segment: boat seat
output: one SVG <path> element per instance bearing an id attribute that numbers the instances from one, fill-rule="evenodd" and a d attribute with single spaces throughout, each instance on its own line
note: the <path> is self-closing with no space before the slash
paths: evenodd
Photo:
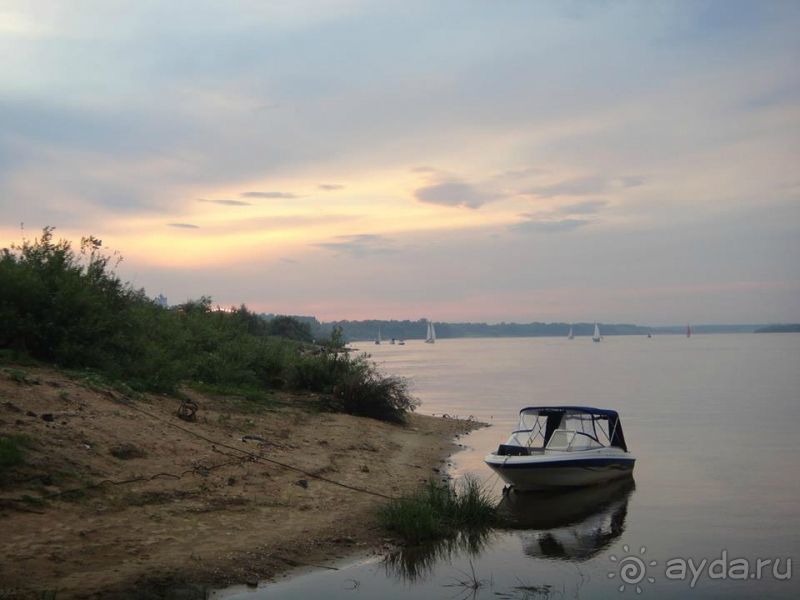
<path id="1" fill-rule="evenodd" d="M 522 446 L 505 444 L 501 444 L 498 448 L 497 455 L 502 456 L 526 456 L 531 454 L 530 449 Z"/>

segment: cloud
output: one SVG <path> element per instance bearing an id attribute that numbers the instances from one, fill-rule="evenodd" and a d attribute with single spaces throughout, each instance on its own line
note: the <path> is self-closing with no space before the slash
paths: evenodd
<path id="1" fill-rule="evenodd" d="M 529 177 L 533 175 L 539 175 L 547 172 L 549 170 L 539 167 L 530 167 L 518 169 L 508 170 L 500 173 L 495 176 L 496 179 L 519 179 Z"/>
<path id="2" fill-rule="evenodd" d="M 319 225 L 330 225 L 358 220 L 360 216 L 349 214 L 335 214 L 318 213 L 314 214 L 302 214 L 274 215 L 259 217 L 252 217 L 217 227 L 222 229 L 232 227 L 241 232 L 250 231 L 269 231 L 304 228 Z"/>
<path id="3" fill-rule="evenodd" d="M 593 214 L 598 212 L 604 207 L 608 205 L 608 202 L 603 200 L 593 200 L 570 204 L 559 207 L 558 212 L 565 214 Z"/>
<path id="4" fill-rule="evenodd" d="M 615 179 L 620 186 L 625 188 L 641 186 L 645 183 L 646 179 L 641 176 L 626 176 Z"/>
<path id="5" fill-rule="evenodd" d="M 420 188 L 415 191 L 415 196 L 419 201 L 438 205 L 467 207 L 475 209 L 498 198 L 496 194 L 485 192 L 470 184 L 457 180 L 449 180 Z"/>
<path id="6" fill-rule="evenodd" d="M 232 206 L 252 206 L 252 203 L 238 200 L 226 199 L 198 199 L 198 202 L 205 203 L 212 203 L 221 205 Z"/>
<path id="7" fill-rule="evenodd" d="M 283 192 L 274 192 L 252 191 L 240 193 L 241 197 L 254 198 L 279 199 L 291 199 L 301 197 L 293 193 Z"/>
<path id="8" fill-rule="evenodd" d="M 201 228 L 197 225 L 186 223 L 168 223 L 168 226 L 171 227 L 181 229 L 198 229 Z"/>
<path id="9" fill-rule="evenodd" d="M 339 184 L 320 184 L 319 183 L 318 188 L 322 190 L 329 191 L 339 190 L 344 188 L 344 186 Z"/>
<path id="10" fill-rule="evenodd" d="M 521 215 L 526 217 L 526 220 L 510 225 L 509 230 L 520 233 L 556 233 L 570 231 L 591 224 L 592 220 L 576 218 L 569 218 L 553 220 L 538 220 L 534 215 Z"/>
<path id="11" fill-rule="evenodd" d="M 169 296 L 222 292 L 232 299 L 271 301 L 283 293 L 288 306 L 323 306 L 332 297 L 353 313 L 399 302 L 398 292 L 408 288 L 407 310 L 425 304 L 434 279 L 455 315 L 467 293 L 470 276 L 485 289 L 485 317 L 520 314 L 495 310 L 491 295 L 505 285 L 561 285 L 561 280 L 627 285 L 631 269 L 640 269 L 640 285 L 674 276 L 797 280 L 797 219 L 775 219 L 773 196 L 797 203 L 798 188 L 778 191 L 768 188 L 797 181 L 797 110 L 800 93 L 796 64 L 800 3 L 754 3 L 729 8 L 725 2 L 702 2 L 692 11 L 677 3 L 646 11 L 631 3 L 577 3 L 583 20 L 565 20 L 561 3 L 459 3 L 459 35 L 442 38 L 439 24 L 452 18 L 452 3 L 424 3 L 423 12 L 404 3 L 357 4 L 361 0 L 332 0 L 310 10 L 307 2 L 247 3 L 252 10 L 232 11 L 223 3 L 203 3 L 203 10 L 185 11 L 176 3 L 130 3 L 124 20 L 107 19 L 100 33 L 93 13 L 53 1 L 51 11 L 27 7 L 38 3 L 6 0 L 3 12 L 31 15 L 11 29 L 45 28 L 41 35 L 0 35 L 7 56 L 0 100 L 0 221 L 45 224 L 128 239 L 129 266 L 146 275 L 159 247 L 148 235 L 153 221 L 163 231 L 169 221 L 196 219 L 204 231 L 183 229 L 187 257 L 170 261 L 196 264 L 208 238 L 217 233 L 230 251 L 209 261 L 205 290 L 198 284 L 199 270 L 187 267 Z M 359 261 L 359 269 L 329 269 L 336 252 L 392 249 L 392 243 L 335 237 L 348 231 L 390 235 L 399 253 Z M 353 214 L 354 222 L 307 226 L 300 216 L 256 216 L 256 206 L 302 204 L 310 216 L 329 209 Z M 271 264 L 278 255 L 301 259 L 296 278 L 264 291 L 263 277 L 252 277 L 254 255 Z M 251 209 L 231 207 L 232 218 L 207 221 L 181 210 L 199 194 L 254 203 Z M 748 304 L 726 297 L 717 308 L 740 306 L 737 316 L 767 315 L 760 306 L 780 306 L 786 319 L 800 313 L 797 294 Z M 475 227 L 483 216 L 500 235 L 473 252 Z M 751 230 L 720 217 L 752 206 Z M 453 200 L 446 183 L 468 182 L 477 193 Z M 218 282 L 233 269 L 212 266 L 234 258 L 242 273 L 227 286 Z M 654 228 L 666 230 L 657 248 L 648 234 L 633 245 L 629 235 Z M 719 316 L 688 294 L 685 311 Z M 694 245 L 685 243 L 687 225 L 705 224 Z M 419 203 L 414 191 L 441 204 L 480 207 L 480 211 Z M 534 317 L 538 302 L 517 296 L 507 306 L 526 306 Z M 523 248 L 547 261 L 508 261 Z M 618 221 L 607 230 L 598 218 L 613 207 Z M 454 248 L 446 238 L 463 229 L 469 240 Z M 347 195 L 317 188 L 347 180 Z M 717 255 L 709 256 L 708 233 L 718 234 Z M 417 212 L 434 207 L 440 215 L 419 222 Z M 572 293 L 576 299 L 595 311 L 590 293 Z M 618 302 L 619 314 L 636 306 L 631 299 Z M 630 247 L 648 247 L 647 256 L 631 256 Z M 511 222 L 524 231 L 566 233 L 509 233 Z M 260 233 L 292 228 L 287 236 Z M 609 199 L 609 207 L 581 203 Z M 299 196 L 304 203 L 272 202 Z M 434 251 L 442 251 L 441 262 L 431 265 Z M 600 261 L 610 270 L 596 275 Z M 328 250 L 310 246 L 328 241 Z"/>
<path id="12" fill-rule="evenodd" d="M 565 180 L 552 184 L 530 188 L 524 192 L 542 198 L 547 198 L 559 196 L 577 196 L 602 193 L 616 189 L 633 187 L 643 185 L 645 178 L 638 176 L 629 176 L 613 178 L 598 175 Z"/>
<path id="13" fill-rule="evenodd" d="M 381 254 L 390 254 L 396 252 L 390 240 L 384 236 L 371 234 L 359 234 L 355 235 L 346 235 L 338 236 L 334 239 L 341 241 L 319 243 L 314 246 L 332 251 L 339 254 L 348 254 L 357 258 L 363 258 L 370 255 Z"/>
<path id="14" fill-rule="evenodd" d="M 315 213 L 317 214 L 301 214 L 254 216 L 248 214 L 239 218 L 227 220 L 218 220 L 206 223 L 202 227 L 205 235 L 226 234 L 235 233 L 242 234 L 258 232 L 260 233 L 280 231 L 301 230 L 318 226 L 336 227 L 338 224 L 355 221 L 360 219 L 359 215 L 343 214 Z M 169 226 L 189 229 L 196 227 L 187 223 L 182 224 L 176 223 Z"/>

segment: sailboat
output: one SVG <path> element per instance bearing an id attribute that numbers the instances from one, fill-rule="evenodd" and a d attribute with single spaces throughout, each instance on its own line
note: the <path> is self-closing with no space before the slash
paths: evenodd
<path id="1" fill-rule="evenodd" d="M 374 343 L 377 345 L 380 345 L 382 341 L 381 332 L 380 328 L 378 328 L 378 331 L 377 336 Z"/>
<path id="2" fill-rule="evenodd" d="M 687 324 L 686 333 L 686 337 L 689 338 L 690 338 L 692 334 L 692 330 L 690 324 Z"/>
<path id="3" fill-rule="evenodd" d="M 573 327 L 571 325 L 569 331 L 568 335 L 568 339 L 572 340 L 573 339 L 574 339 Z"/>
<path id="4" fill-rule="evenodd" d="M 436 339 L 435 329 L 433 323 L 430 321 L 428 321 L 427 335 L 426 336 L 425 343 L 429 343 L 431 344 L 435 343 Z"/>
<path id="5" fill-rule="evenodd" d="M 599 342 L 601 341 L 601 337 L 599 327 L 597 323 L 595 323 L 594 332 L 592 338 L 593 342 Z"/>

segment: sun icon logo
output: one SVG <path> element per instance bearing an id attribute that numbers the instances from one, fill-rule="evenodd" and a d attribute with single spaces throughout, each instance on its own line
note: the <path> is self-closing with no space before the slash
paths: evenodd
<path id="1" fill-rule="evenodd" d="M 614 579 L 618 574 L 622 583 L 618 588 L 619 592 L 624 592 L 627 585 L 635 587 L 636 593 L 641 595 L 642 591 L 640 583 L 646 579 L 650 584 L 655 583 L 655 578 L 647 575 L 647 570 L 648 566 L 657 566 L 657 561 L 653 560 L 646 562 L 642 557 L 646 552 L 646 547 L 642 546 L 639 551 L 639 556 L 631 555 L 629 546 L 625 544 L 622 549 L 627 555 L 619 559 L 615 554 L 609 557 L 611 561 L 618 564 L 617 570 L 608 573 L 608 579 Z"/>

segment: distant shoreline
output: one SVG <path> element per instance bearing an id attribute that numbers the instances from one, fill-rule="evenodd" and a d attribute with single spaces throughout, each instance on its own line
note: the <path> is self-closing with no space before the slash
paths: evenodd
<path id="1" fill-rule="evenodd" d="M 762 327 L 756 330 L 755 333 L 796 333 L 800 332 L 800 324 L 778 324 Z"/>
<path id="2" fill-rule="evenodd" d="M 787 325 L 785 326 L 770 326 L 745 330 L 714 330 L 712 325 L 708 331 L 702 326 L 692 326 L 692 335 L 727 335 L 761 333 L 800 333 L 800 325 Z M 553 334 L 501 335 L 465 335 L 448 337 L 439 335 L 438 339 L 514 339 L 537 338 L 566 338 L 567 334 L 559 335 Z M 681 329 L 663 331 L 658 329 L 639 333 L 628 333 L 602 332 L 602 337 L 646 337 L 649 332 L 653 337 L 662 336 L 685 336 L 685 326 Z M 348 343 L 373 343 L 373 338 L 348 338 Z M 402 338 L 407 341 L 421 341 L 426 339 L 422 336 Z M 585 334 L 574 333 L 574 338 L 592 338 L 591 333 Z M 387 345 L 391 343 L 384 339 L 381 345 Z"/>
<path id="3" fill-rule="evenodd" d="M 551 322 L 509 323 L 453 322 L 433 321 L 438 338 L 468 338 L 567 337 L 571 329 L 575 337 L 592 336 L 595 322 Z M 311 316 L 290 315 L 295 319 L 308 325 L 315 339 L 329 338 L 334 328 L 340 329 L 344 339 L 348 341 L 374 341 L 380 332 L 384 344 L 392 339 L 401 340 L 425 339 L 428 319 L 408 320 L 345 320 L 322 322 Z M 757 323 L 753 324 L 691 324 L 692 334 L 740 333 L 800 331 L 800 324 Z M 610 323 L 598 322 L 602 336 L 639 335 L 685 335 L 687 324 L 660 326 L 640 325 L 628 323 Z M 269 321 L 277 315 L 261 314 Z"/>

